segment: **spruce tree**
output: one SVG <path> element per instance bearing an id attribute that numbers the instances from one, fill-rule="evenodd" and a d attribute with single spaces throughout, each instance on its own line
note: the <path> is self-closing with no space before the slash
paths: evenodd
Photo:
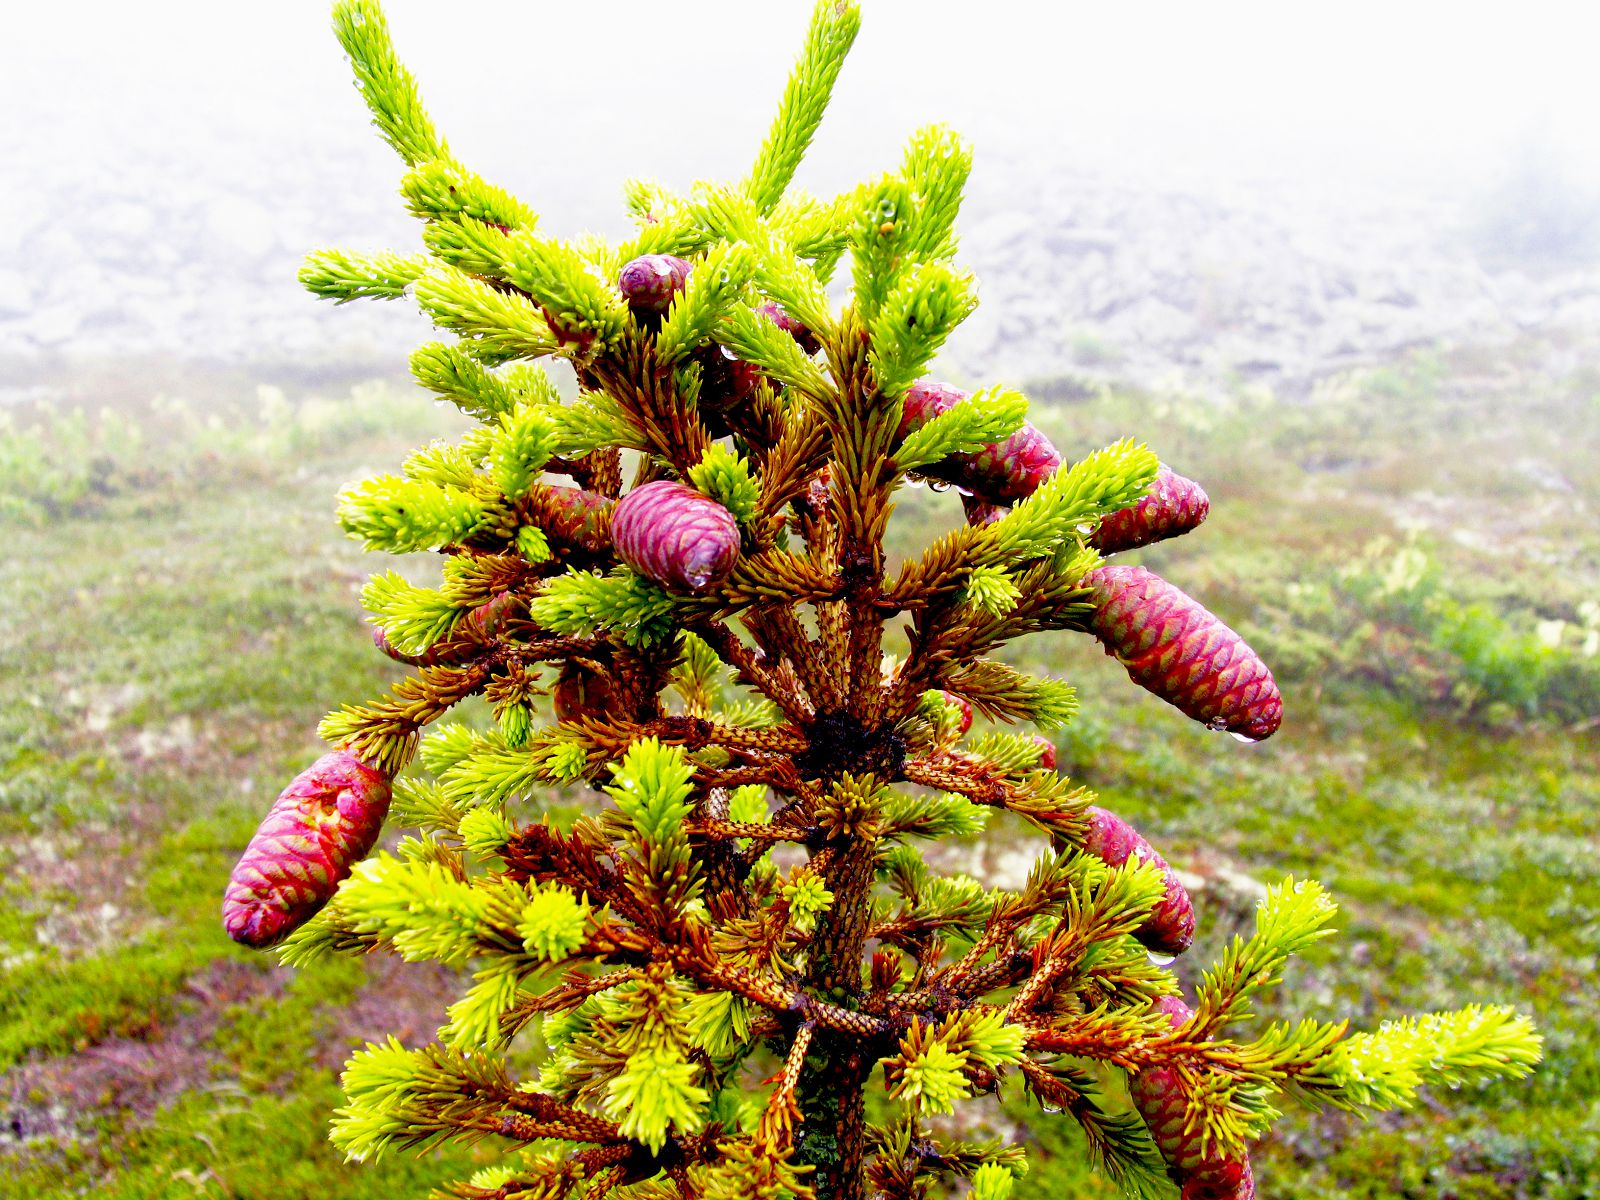
<path id="1" fill-rule="evenodd" d="M 943 127 L 918 130 L 896 169 L 827 201 L 790 187 L 858 27 L 854 0 L 821 0 L 767 138 L 746 178 L 677 195 L 647 182 L 626 185 L 638 231 L 624 243 L 550 237 L 529 207 L 457 161 L 428 118 L 374 0 L 339 0 L 334 23 L 379 131 L 406 163 L 401 193 L 423 225 L 425 255 L 313 253 L 302 282 L 331 300 L 410 297 L 451 336 L 413 354 L 415 378 L 477 421 L 457 444 L 433 443 L 340 497 L 339 522 L 372 551 L 439 554 L 438 587 L 378 573 L 363 591 L 379 649 L 414 668 L 383 696 L 334 710 L 319 731 L 334 748 L 286 789 L 240 861 L 224 901 L 228 932 L 293 964 L 324 954 L 386 951 L 471 972 L 432 1045 L 371 1044 L 348 1062 L 332 1141 L 358 1161 L 450 1140 L 492 1140 L 499 1162 L 450 1189 L 458 1197 L 818 1198 L 915 1197 L 964 1179 L 978 1200 L 1003 1200 L 1026 1167 L 1026 1146 L 953 1141 L 934 1128 L 971 1097 L 1021 1089 L 1058 1121 L 1078 1123 L 1095 1163 L 1130 1196 L 1252 1196 L 1248 1147 L 1276 1118 L 1279 1097 L 1361 1111 L 1409 1105 L 1421 1086 L 1528 1072 L 1540 1045 L 1526 1019 L 1502 1007 L 1400 1019 L 1361 1034 L 1339 1021 L 1253 1022 L 1251 1004 L 1295 952 L 1328 935 L 1335 905 L 1315 882 L 1284 880 L 1184 1002 L 1169 964 L 1192 940 L 1195 916 L 1178 878 L 1143 837 L 1054 770 L 1055 748 L 1033 732 L 973 732 L 970 716 L 1049 731 L 1074 715 L 1074 689 L 1006 666 L 994 652 L 1020 636 L 1064 630 L 1096 637 L 1138 683 L 1209 726 L 1255 740 L 1274 732 L 1283 708 L 1268 668 L 1232 630 L 1168 582 L 1104 556 L 1191 530 L 1206 516 L 1205 494 L 1131 439 L 1064 463 L 1011 387 L 961 391 L 923 377 L 942 343 L 975 306 L 974 279 L 955 263 L 955 226 L 971 151 Z M 1039 858 L 1018 891 L 928 868 L 918 844 L 977 833 L 995 815 L 1031 831 Z M 897 490 L 920 477 L 960 486 L 969 519 L 891 571 L 884 541 Z M 564 822 L 540 809 L 554 791 L 588 796 L 586 815 Z M 441 720 L 473 695 L 492 705 L 492 728 Z M 581 390 L 564 401 L 540 360 L 569 362 Z M 416 831 L 368 858 L 392 799 L 394 822 Z"/>

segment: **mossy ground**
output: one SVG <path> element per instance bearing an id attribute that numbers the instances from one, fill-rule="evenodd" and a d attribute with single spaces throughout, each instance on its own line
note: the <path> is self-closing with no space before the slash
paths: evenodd
<path id="1" fill-rule="evenodd" d="M 1309 406 L 1241 396 L 1228 406 L 1039 386 L 1036 417 L 1070 454 L 1133 432 L 1211 490 L 1214 517 L 1200 532 L 1142 556 L 1245 633 L 1280 671 L 1289 718 L 1273 740 L 1250 748 L 1205 732 L 1136 688 L 1087 639 L 1043 638 L 1014 648 L 1017 660 L 1079 682 L 1084 712 L 1060 738 L 1061 764 L 1208 884 L 1199 894 L 1204 940 L 1184 961 L 1200 964 L 1249 920 L 1253 880 L 1318 877 L 1342 904 L 1341 934 L 1293 966 L 1272 1015 L 1349 1015 L 1354 1023 L 1479 1001 L 1531 1009 L 1547 1039 L 1547 1060 L 1530 1081 L 1425 1098 L 1413 1112 L 1369 1120 L 1292 1112 L 1258 1153 L 1263 1194 L 1276 1197 L 1590 1196 L 1600 1183 L 1600 1002 L 1592 986 L 1600 940 L 1595 724 L 1573 714 L 1600 710 L 1583 645 L 1583 599 L 1600 595 L 1595 459 L 1600 456 L 1600 380 L 1576 367 L 1583 349 L 1535 341 L 1508 351 L 1433 353 L 1329 384 Z M 314 406 L 319 435 L 290 437 L 298 415 L 237 406 L 141 455 L 137 472 L 114 453 L 93 480 L 19 480 L 27 462 L 0 459 L 0 490 L 18 494 L 0 575 L 0 669 L 9 683 L 0 703 L 0 1194 L 36 1197 L 386 1197 L 422 1194 L 430 1181 L 458 1177 L 487 1149 L 345 1167 L 324 1138 L 339 1066 L 352 1046 L 392 1031 L 416 1043 L 438 1024 L 452 984 L 438 972 L 371 959 L 288 973 L 227 943 L 215 919 L 222 880 L 273 794 L 317 752 L 314 723 L 333 704 L 372 693 L 398 671 L 369 646 L 356 597 L 373 563 L 332 526 L 332 494 L 340 482 L 390 467 L 419 438 L 453 428 L 452 418 L 417 398 L 366 396 L 339 412 Z M 1008 1102 L 988 1123 L 1037 1147 L 1024 1196 L 1109 1196 L 1077 1165 L 1070 1121 Z M 1411 608 L 1360 588 L 1407 545 L 1425 552 L 1436 582 Z M 953 494 L 910 494 L 894 524 L 903 548 L 958 517 Z M 1439 628 L 1440 596 L 1489 613 L 1474 642 Z M 1509 661 L 1496 645 L 1558 620 L 1559 671 L 1522 641 Z M 1452 669 L 1472 687 L 1437 686 Z M 1017 832 L 997 826 L 995 852 Z"/>

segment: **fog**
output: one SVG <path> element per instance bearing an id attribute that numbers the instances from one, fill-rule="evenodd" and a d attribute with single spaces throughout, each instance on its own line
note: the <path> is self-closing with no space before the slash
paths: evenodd
<path id="1" fill-rule="evenodd" d="M 1210 184 L 1287 175 L 1388 186 L 1451 188 L 1482 181 L 1513 159 L 1517 142 L 1534 137 L 1584 181 L 1600 180 L 1600 76 L 1592 62 L 1600 18 L 1580 4 L 1048 4 L 998 0 L 984 4 L 867 0 L 862 31 L 811 169 L 818 186 L 832 186 L 890 161 L 907 131 L 932 119 L 950 123 L 980 146 L 980 173 L 1019 158 Z M 700 0 L 673 5 L 622 0 L 574 5 L 392 0 L 387 7 L 402 57 L 415 69 L 438 121 L 462 157 L 538 196 L 553 191 L 577 204 L 615 207 L 616 183 L 626 173 L 652 173 L 672 183 L 739 168 L 761 134 L 805 27 L 809 5 Z M 256 5 L 160 0 L 149 4 L 13 5 L 0 80 L 8 139 L 20 137 L 24 171 L 49 175 L 116 147 L 143 154 L 197 133 L 260 148 L 264 180 L 274 155 L 308 147 L 352 152 L 350 185 L 370 185 L 377 161 L 321 0 Z"/>
<path id="2" fill-rule="evenodd" d="M 1024 4 L 865 0 L 863 27 L 800 185 L 825 194 L 893 165 L 913 128 L 942 120 L 978 147 L 965 228 L 988 294 L 1029 317 L 1008 336 L 1031 353 L 1026 370 L 1057 369 L 1061 355 L 1032 334 L 1060 338 L 1150 297 L 1195 317 L 1193 303 L 1155 291 L 1161 274 L 1220 273 L 1243 301 L 1276 288 L 1383 299 L 1457 316 L 1392 332 L 1396 346 L 1484 314 L 1519 324 L 1540 298 L 1476 281 L 1477 262 L 1435 243 L 1491 216 L 1495 237 L 1548 246 L 1560 266 L 1583 238 L 1548 234 L 1583 224 L 1600 194 L 1600 75 L 1591 64 L 1600 19 L 1572 4 Z M 294 288 L 294 262 L 314 245 L 415 246 L 416 232 L 394 199 L 400 166 L 371 130 L 321 0 L 252 5 L 163 0 L 146 4 L 11 4 L 0 57 L 0 358 L 150 348 L 272 359 L 365 338 L 376 358 L 414 340 L 424 327 L 395 309 L 330 316 Z M 584 5 L 388 0 L 393 37 L 459 158 L 532 203 L 554 235 L 626 229 L 619 184 L 638 174 L 678 187 L 743 171 L 760 141 L 804 33 L 810 2 L 596 0 Z M 1147 309 L 1116 336 L 1163 360 L 1199 341 Z M 1319 348 L 1293 350 L 1311 362 L 1367 344 L 1342 326 Z M 1247 344 L 1222 353 L 1224 362 L 1281 360 L 1289 351 Z M 1000 347 L 999 334 L 975 332 L 966 344 L 974 361 Z"/>

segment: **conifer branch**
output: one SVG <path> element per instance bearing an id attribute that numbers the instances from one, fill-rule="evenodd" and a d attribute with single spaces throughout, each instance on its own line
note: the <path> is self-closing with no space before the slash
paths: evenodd
<path id="1" fill-rule="evenodd" d="M 450 160 L 449 152 L 422 106 L 414 78 L 396 57 L 383 11 L 374 0 L 339 0 L 333 11 L 334 28 L 340 42 L 351 61 L 359 87 L 381 135 L 410 167 L 433 160 Z"/>
<path id="2" fill-rule="evenodd" d="M 804 50 L 788 82 L 780 108 L 746 184 L 746 191 L 761 212 L 770 212 L 785 192 L 821 121 L 841 67 L 859 29 L 860 11 L 854 0 L 819 0 L 814 9 Z"/>

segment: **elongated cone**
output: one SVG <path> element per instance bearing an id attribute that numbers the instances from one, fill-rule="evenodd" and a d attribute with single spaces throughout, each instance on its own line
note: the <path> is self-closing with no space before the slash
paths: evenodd
<path id="1" fill-rule="evenodd" d="M 736 520 L 726 508 L 695 490 L 673 481 L 656 481 L 637 488 L 618 502 L 612 514 L 611 530 L 614 547 L 620 558 L 636 571 L 671 591 L 701 592 L 728 577 L 739 556 L 740 536 Z"/>
<path id="2" fill-rule="evenodd" d="M 602 494 L 579 488 L 560 485 L 538 485 L 530 490 L 528 501 L 534 521 L 554 544 L 598 554 L 609 548 L 609 519 L 614 501 Z"/>
<path id="3" fill-rule="evenodd" d="M 222 912 L 225 929 L 236 942 L 259 948 L 277 943 L 317 913 L 376 840 L 391 801 L 391 779 L 342 749 L 326 754 L 295 778 L 276 800 L 234 868 L 225 892 Z"/>
<path id="4" fill-rule="evenodd" d="M 1270 670 L 1241 637 L 1184 592 L 1144 568 L 1109 566 L 1087 573 L 1082 584 L 1091 589 L 1095 611 L 1089 629 L 1123 665 L 1135 682 L 1210 728 L 1229 731 L 1249 740 L 1263 740 L 1278 729 L 1282 715 L 1281 697 Z"/>
<path id="5" fill-rule="evenodd" d="M 1109 554 L 1144 546 L 1189 532 L 1205 520 L 1209 512 L 1209 498 L 1199 484 L 1175 473 L 1162 463 L 1148 493 L 1136 504 L 1106 515 L 1090 539 L 1090 544 L 1102 553 Z"/>
<path id="6" fill-rule="evenodd" d="M 1131 857 L 1154 864 L 1164 874 L 1165 894 L 1145 923 L 1134 931 L 1134 936 L 1152 952 L 1165 955 L 1180 955 L 1192 944 L 1196 926 L 1192 904 L 1185 888 L 1162 856 L 1123 819 L 1098 806 L 1087 809 L 1088 822 L 1083 848 L 1113 867 L 1121 866 Z"/>
<path id="7" fill-rule="evenodd" d="M 1201 1132 L 1197 1129 L 1186 1132 L 1189 1093 L 1179 1072 L 1166 1067 L 1147 1067 L 1130 1076 L 1128 1091 L 1180 1189 L 1181 1200 L 1253 1200 L 1255 1187 L 1248 1155 L 1224 1156 L 1214 1150 L 1209 1154 L 1203 1153 Z M 1174 1029 L 1189 1021 L 1193 1012 L 1177 997 L 1164 997 L 1156 1002 L 1156 1009 L 1167 1014 Z"/>
<path id="8" fill-rule="evenodd" d="M 681 291 L 692 268 L 689 262 L 676 256 L 664 254 L 648 254 L 633 259 L 624 265 L 618 279 L 619 289 L 635 315 L 658 316 L 667 312 L 675 295 Z"/>
<path id="9" fill-rule="evenodd" d="M 1009 503 L 1029 496 L 1061 466 L 1061 457 L 1049 441 L 1032 423 L 1024 421 L 1021 427 L 1003 441 L 986 445 L 978 452 L 955 454 L 940 462 L 918 470 L 924 474 L 947 481 L 968 490 L 980 500 L 995 504 Z M 947 384 L 924 381 L 914 384 L 904 397 L 902 417 L 897 436 L 902 437 L 969 397 L 969 393 Z"/>

